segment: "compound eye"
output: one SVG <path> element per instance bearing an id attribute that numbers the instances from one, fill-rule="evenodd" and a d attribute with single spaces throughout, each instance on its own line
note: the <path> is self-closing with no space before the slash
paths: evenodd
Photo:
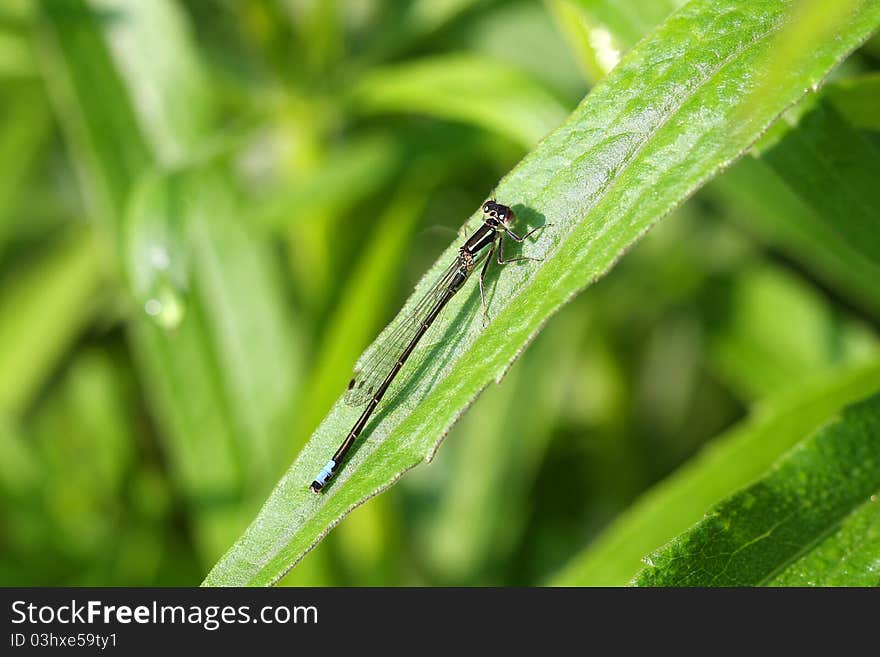
<path id="1" fill-rule="evenodd" d="M 506 216 L 506 214 L 502 211 L 498 213 L 498 218 L 502 220 L 504 220 Z"/>
<path id="2" fill-rule="evenodd" d="M 490 203 L 488 202 L 486 203 L 485 203 L 483 207 L 483 211 L 484 213 L 488 213 L 491 211 L 492 207 Z"/>

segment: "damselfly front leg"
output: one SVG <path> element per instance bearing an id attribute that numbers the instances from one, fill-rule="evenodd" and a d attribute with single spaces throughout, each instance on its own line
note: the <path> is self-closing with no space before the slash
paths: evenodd
<path id="1" fill-rule="evenodd" d="M 503 265 L 519 261 L 542 261 L 544 258 L 540 258 L 528 256 L 519 256 L 507 259 L 504 258 L 503 253 L 503 236 L 500 236 L 498 244 L 497 261 L 499 265 Z M 534 229 L 533 229 L 520 239 L 517 235 L 517 242 L 522 242 L 538 229 L 546 227 L 544 226 L 540 226 Z"/>

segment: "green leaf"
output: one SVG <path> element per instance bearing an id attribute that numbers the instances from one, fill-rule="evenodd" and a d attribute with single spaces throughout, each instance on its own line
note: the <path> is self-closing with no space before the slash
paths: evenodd
<path id="1" fill-rule="evenodd" d="M 121 217 L 132 182 L 150 165 L 151 155 L 148 143 L 141 132 L 135 110 L 123 83 L 118 74 L 103 36 L 98 15 L 89 9 L 84 0 L 52 0 L 41 4 L 38 24 L 44 75 L 81 181 L 81 189 L 94 219 L 100 222 L 102 229 L 113 238 L 119 238 Z"/>
<path id="2" fill-rule="evenodd" d="M 93 236 L 85 231 L 68 234 L 63 242 L 53 246 L 37 257 L 0 292 L 0 412 L 14 417 L 24 411 L 34 395 L 93 316 L 99 301 L 98 290 L 103 277 L 99 256 Z"/>
<path id="3" fill-rule="evenodd" d="M 849 123 L 858 128 L 865 130 L 880 131 L 880 75 L 875 73 L 853 78 L 846 78 L 828 86 L 825 90 L 824 96 Z"/>
<path id="4" fill-rule="evenodd" d="M 523 510 L 529 508 L 541 465 L 558 425 L 555 421 L 570 401 L 573 388 L 584 379 L 575 345 L 583 332 L 583 313 L 596 310 L 590 299 L 582 298 L 548 326 L 505 378 L 503 386 L 489 387 L 474 406 L 451 431 L 442 453 L 438 455 L 440 472 L 422 473 L 437 483 L 438 499 L 432 504 L 426 527 L 416 547 L 420 556 L 443 581 L 455 584 L 490 583 L 497 566 L 508 561 L 521 545 L 529 520 Z"/>
<path id="5" fill-rule="evenodd" d="M 570 586 L 623 586 L 643 567 L 643 557 L 701 519 L 709 507 L 759 477 L 785 452 L 845 406 L 877 391 L 880 379 L 880 359 L 829 373 L 824 380 L 808 382 L 789 390 L 777 398 L 757 405 L 747 420 L 715 439 L 700 453 L 668 478 L 647 492 L 552 580 L 552 584 Z"/>
<path id="6" fill-rule="evenodd" d="M 696 526 L 649 556 L 649 566 L 635 577 L 635 584 L 642 586 L 743 586 L 769 584 L 880 585 L 876 564 L 880 557 L 880 440 L 880 394 L 847 408 L 812 436 L 798 444 L 755 483 L 718 504 Z"/>
<path id="7" fill-rule="evenodd" d="M 713 188 L 732 209 L 732 216 L 749 227 L 765 240 L 780 247 L 855 302 L 876 312 L 880 312 L 880 287 L 873 283 L 880 278 L 880 203 L 873 188 L 880 166 L 880 151 L 841 117 L 829 104 L 821 102 L 800 119 L 799 123 L 760 153 L 759 159 L 745 158 L 718 180 Z"/>
<path id="8" fill-rule="evenodd" d="M 339 212 L 349 208 L 387 182 L 397 170 L 400 154 L 392 141 L 382 136 L 369 136 L 354 140 L 329 153 L 324 161 L 313 171 L 298 178 L 290 187 L 271 195 L 268 201 L 263 201 L 258 214 L 261 222 L 273 227 L 280 227 L 284 225 L 296 226 L 311 219 L 316 215 Z"/>
<path id="9" fill-rule="evenodd" d="M 189 26 L 179 4 L 166 0 L 143 2 L 137 0 L 89 0 L 114 64 L 119 73 L 132 104 L 139 127 L 158 161 L 166 167 L 191 160 L 209 134 L 214 121 L 213 103 L 207 80 L 197 56 Z"/>
<path id="10" fill-rule="evenodd" d="M 747 266 L 727 285 L 715 287 L 712 292 L 710 328 L 708 338 L 709 355 L 716 371 L 746 401 L 774 396 L 811 378 L 822 379 L 832 369 L 873 355 L 876 351 L 877 341 L 869 327 L 834 309 L 820 293 L 786 270 L 765 264 Z"/>
<path id="11" fill-rule="evenodd" d="M 336 399 L 340 390 L 347 382 L 347 378 L 340 379 L 340 373 L 347 370 L 380 327 L 383 317 L 387 317 L 387 300 L 394 288 L 400 254 L 405 252 L 406 242 L 424 208 L 424 186 L 411 183 L 400 191 L 376 223 L 370 242 L 366 244 L 345 286 L 340 293 L 334 310 L 326 323 L 328 329 L 316 350 L 315 364 L 297 422 L 296 440 L 293 446 L 298 450 L 311 432 Z"/>
<path id="12" fill-rule="evenodd" d="M 607 75 L 619 61 L 623 53 L 634 45 L 675 9 L 682 4 L 682 0 L 638 0 L 634 2 L 615 2 L 607 0 L 551 0 L 548 4 L 556 19 L 560 29 L 574 52 L 588 80 L 595 82 Z"/>
<path id="13" fill-rule="evenodd" d="M 216 523 L 208 519 L 202 545 L 206 555 L 216 553 L 240 524 L 238 503 L 252 494 L 261 496 L 279 470 L 277 454 L 285 452 L 286 427 L 301 363 L 280 292 L 277 267 L 260 236 L 246 229 L 247 209 L 234 191 L 233 179 L 218 167 L 207 166 L 145 180 L 135 195 L 128 219 L 128 251 L 126 260 L 139 315 L 133 322 L 134 335 L 141 350 L 140 359 L 160 419 L 165 419 L 166 445 L 174 468 L 191 503 L 207 518 L 221 517 Z"/>
<path id="14" fill-rule="evenodd" d="M 239 198 L 234 179 L 218 164 L 183 166 L 175 173 L 162 174 L 162 168 L 188 159 L 199 160 L 213 110 L 191 51 L 190 36 L 178 8 L 167 0 L 154 2 L 53 0 L 42 5 L 41 28 L 46 75 L 86 196 L 94 201 L 93 210 L 116 250 L 112 252 L 127 275 L 134 304 L 128 327 L 136 361 L 163 438 L 169 462 L 194 515 L 195 539 L 203 559 L 209 564 L 238 532 L 281 469 L 276 456 L 284 451 L 286 423 L 300 370 L 299 345 L 280 289 L 276 264 L 248 206 Z"/>
<path id="15" fill-rule="evenodd" d="M 762 0 L 745 3 L 697 0 L 680 9 L 628 55 L 586 99 L 564 125 L 546 138 L 496 187 L 497 199 L 512 205 L 519 215 L 518 230 L 552 221 L 553 225 L 522 249 L 545 260 L 507 267 L 501 276 L 490 278 L 491 321 L 483 329 L 477 288 L 472 284 L 453 299 L 434 332 L 441 342 L 418 349 L 407 364 L 409 378 L 391 391 L 355 450 L 324 495 L 316 496 L 307 491 L 310 482 L 360 413 L 338 402 L 278 485 L 251 526 L 207 576 L 205 585 L 273 584 L 310 549 L 351 509 L 391 485 L 406 471 L 432 455 L 448 429 L 486 385 L 501 378 L 516 356 L 558 307 L 607 271 L 643 233 L 749 146 L 779 114 L 868 36 L 880 21 L 880 2 L 863 1 L 833 39 L 819 40 L 786 63 L 786 69 L 769 91 L 761 88 L 762 73 L 772 69 L 776 36 L 785 31 L 790 3 Z M 419 285 L 405 312 L 458 251 L 454 243 Z"/>
<path id="16" fill-rule="evenodd" d="M 129 193 L 138 176 L 157 163 L 169 165 L 194 155 L 191 151 L 209 133 L 211 112 L 207 91 L 192 50 L 188 32 L 179 9 L 167 0 L 144 3 L 133 0 L 50 0 L 40 4 L 39 33 L 44 73 L 82 181 L 82 187 L 90 208 L 111 235 L 119 237 L 121 219 Z"/>
<path id="17" fill-rule="evenodd" d="M 0 168 L 3 172 L 0 182 L 0 253 L 11 229 L 10 225 L 14 210 L 21 197 L 20 191 L 42 153 L 50 134 L 51 123 L 47 103 L 43 91 L 30 85 L 11 86 L 11 93 L 0 118 Z"/>
<path id="18" fill-rule="evenodd" d="M 467 122 L 506 136 L 529 149 L 542 137 L 562 122 L 568 110 L 540 85 L 513 68 L 484 58 L 462 55 L 446 55 L 377 70 L 365 76 L 352 93 L 353 109 L 363 112 L 378 113 L 397 112 L 425 114 L 443 119 Z"/>

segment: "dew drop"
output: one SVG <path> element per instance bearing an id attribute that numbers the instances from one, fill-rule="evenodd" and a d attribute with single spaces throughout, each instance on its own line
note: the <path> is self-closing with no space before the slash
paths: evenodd
<path id="1" fill-rule="evenodd" d="M 156 294 L 150 297 L 144 304 L 144 312 L 163 329 L 168 330 L 176 329 L 180 324 L 183 318 L 185 310 L 185 305 L 182 299 L 169 284 L 158 286 Z"/>
<path id="2" fill-rule="evenodd" d="M 144 310 L 149 316 L 155 317 L 159 315 L 162 310 L 162 306 L 161 302 L 157 299 L 148 299 L 144 305 Z"/>

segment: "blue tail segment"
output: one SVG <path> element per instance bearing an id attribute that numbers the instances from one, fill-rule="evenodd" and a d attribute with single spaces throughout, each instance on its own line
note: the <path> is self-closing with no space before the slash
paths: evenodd
<path id="1" fill-rule="evenodd" d="M 321 491 L 332 477 L 337 466 L 337 462 L 331 458 L 315 478 L 310 487 L 312 492 L 317 493 Z"/>

